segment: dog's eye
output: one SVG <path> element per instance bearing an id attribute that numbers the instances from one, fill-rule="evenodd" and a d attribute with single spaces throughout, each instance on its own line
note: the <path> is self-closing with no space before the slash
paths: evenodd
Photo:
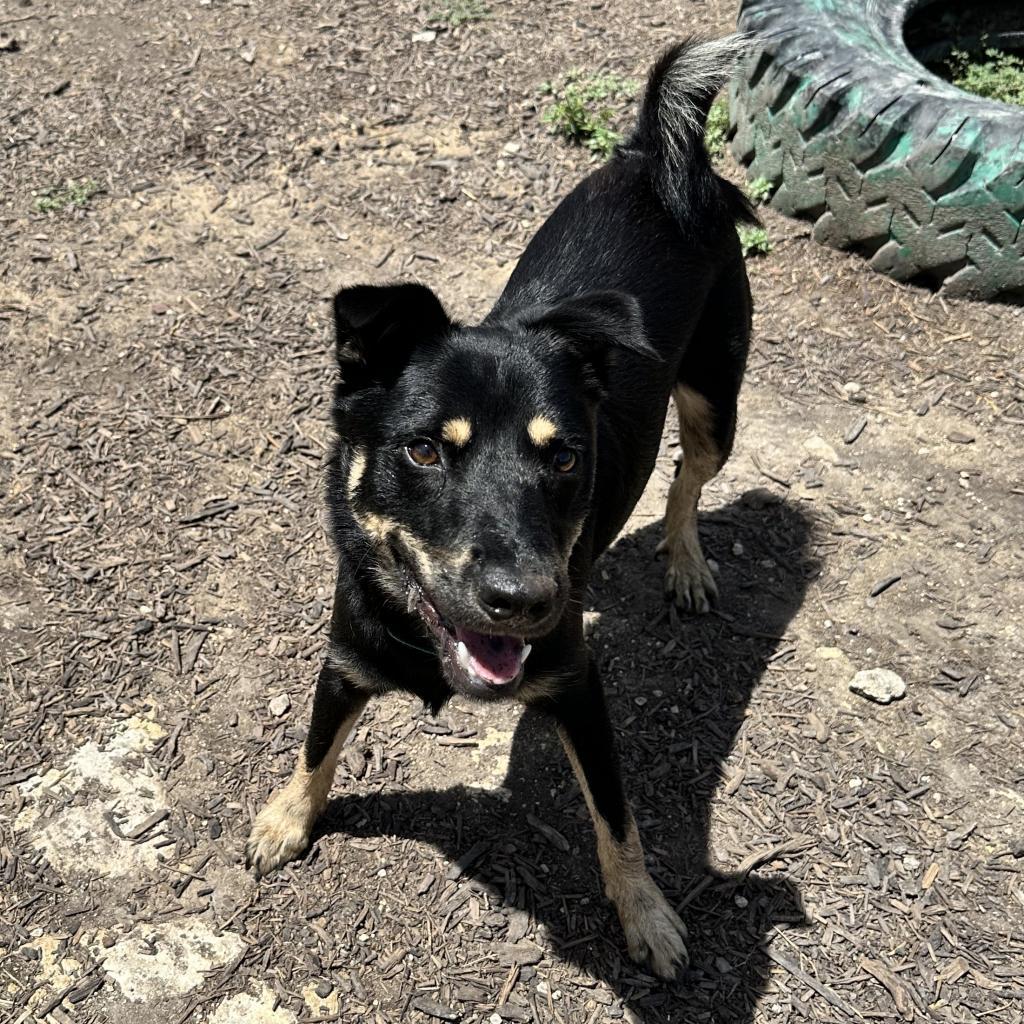
<path id="1" fill-rule="evenodd" d="M 577 463 L 577 453 L 568 447 L 562 447 L 553 455 L 553 465 L 556 470 L 561 473 L 569 473 L 574 469 Z"/>
<path id="2" fill-rule="evenodd" d="M 411 461 L 417 465 L 426 467 L 438 464 L 440 460 L 439 454 L 433 443 L 425 439 L 417 439 L 406 447 L 407 454 Z"/>

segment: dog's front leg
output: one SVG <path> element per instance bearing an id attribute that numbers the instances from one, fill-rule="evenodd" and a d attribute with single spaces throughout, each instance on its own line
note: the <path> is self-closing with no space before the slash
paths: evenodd
<path id="1" fill-rule="evenodd" d="M 256 818 L 246 849 L 246 864 L 261 876 L 279 867 L 307 848 L 314 823 L 326 805 L 340 751 L 368 700 L 368 694 L 355 686 L 334 666 L 327 662 L 323 667 L 317 682 L 309 731 L 295 769 L 288 783 L 276 793 Z"/>
<path id="2" fill-rule="evenodd" d="M 616 907 L 626 938 L 630 955 L 636 962 L 648 961 L 656 976 L 673 979 L 678 965 L 689 961 L 685 945 L 686 928 L 648 873 L 636 824 L 623 790 L 615 742 L 596 665 L 590 664 L 585 684 L 573 692 L 566 692 L 563 699 L 555 698 L 553 708 L 563 745 L 574 769 L 591 814 L 596 833 L 597 848 L 606 894 Z"/>

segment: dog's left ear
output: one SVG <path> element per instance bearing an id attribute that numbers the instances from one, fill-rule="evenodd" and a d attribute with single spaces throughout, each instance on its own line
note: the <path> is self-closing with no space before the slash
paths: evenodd
<path id="1" fill-rule="evenodd" d="M 383 382 L 395 378 L 407 362 L 414 347 L 419 343 L 435 339 L 447 332 L 452 324 L 440 301 L 430 288 L 420 284 L 409 283 L 383 286 L 361 285 L 345 288 L 338 292 L 333 301 L 336 335 L 336 354 L 344 383 L 352 385 Z"/>
<path id="2" fill-rule="evenodd" d="M 627 293 L 616 291 L 595 291 L 569 298 L 529 318 L 526 326 L 549 330 L 568 340 L 575 350 L 596 369 L 599 379 L 604 379 L 609 353 L 615 349 L 624 349 L 655 360 L 660 360 L 660 356 L 648 341 L 644 330 L 641 309 L 635 297 Z"/>

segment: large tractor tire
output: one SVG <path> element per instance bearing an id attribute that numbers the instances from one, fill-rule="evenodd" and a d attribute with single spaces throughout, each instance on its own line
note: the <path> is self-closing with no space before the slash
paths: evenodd
<path id="1" fill-rule="evenodd" d="M 946 296 L 1024 302 L 1024 107 L 994 102 L 965 92 L 933 74 L 913 56 L 903 38 L 906 22 L 935 0 L 743 0 L 739 27 L 753 36 L 750 56 L 732 84 L 730 99 L 732 152 L 753 178 L 767 179 L 775 189 L 770 205 L 785 214 L 814 220 L 813 236 L 818 242 L 866 254 L 872 267 L 899 280 L 940 288 Z M 1003 39 L 1020 41 L 1024 34 L 1007 32 Z"/>

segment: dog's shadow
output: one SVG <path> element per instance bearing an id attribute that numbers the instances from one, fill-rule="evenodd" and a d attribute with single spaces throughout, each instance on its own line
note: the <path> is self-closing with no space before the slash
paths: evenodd
<path id="1" fill-rule="evenodd" d="M 782 878 L 736 874 L 744 841 L 753 854 L 771 845 L 770 828 L 755 825 L 757 810 L 747 812 L 742 838 L 726 844 L 733 874 L 715 864 L 708 841 L 712 796 L 722 787 L 731 792 L 738 775 L 724 765 L 743 728 L 749 701 L 816 571 L 810 552 L 810 522 L 795 504 L 747 498 L 702 517 L 705 552 L 719 562 L 723 614 L 675 620 L 660 595 L 663 564 L 653 557 L 662 524 L 653 524 L 620 539 L 597 564 L 590 607 L 602 613 L 589 640 L 601 667 L 622 756 L 624 777 L 655 877 L 688 925 L 691 963 L 675 983 L 662 984 L 628 960 L 614 911 L 601 895 L 592 831 L 586 809 L 550 722 L 536 713 L 524 713 L 515 731 L 505 786 L 499 791 L 464 787 L 416 792 L 388 791 L 369 797 L 343 796 L 332 801 L 318 833 L 403 836 L 435 844 L 453 865 L 475 848 L 477 856 L 462 873 L 460 883 L 477 884 L 491 893 L 491 902 L 529 913 L 547 955 L 580 965 L 591 976 L 604 979 L 645 1022 L 703 1020 L 748 1023 L 768 977 L 766 934 L 780 923 L 803 921 L 798 893 Z M 527 920 L 523 913 L 508 915 L 512 934 L 494 916 L 484 915 L 482 936 L 500 942 L 520 935 Z M 422 898 L 429 913 L 448 915 L 458 905 L 458 893 L 436 883 Z M 523 990 L 536 984 L 528 966 L 509 996 L 510 1003 L 525 1002 Z M 494 968 L 493 1002 L 509 968 Z M 548 836 L 538 822 L 561 834 Z"/>

